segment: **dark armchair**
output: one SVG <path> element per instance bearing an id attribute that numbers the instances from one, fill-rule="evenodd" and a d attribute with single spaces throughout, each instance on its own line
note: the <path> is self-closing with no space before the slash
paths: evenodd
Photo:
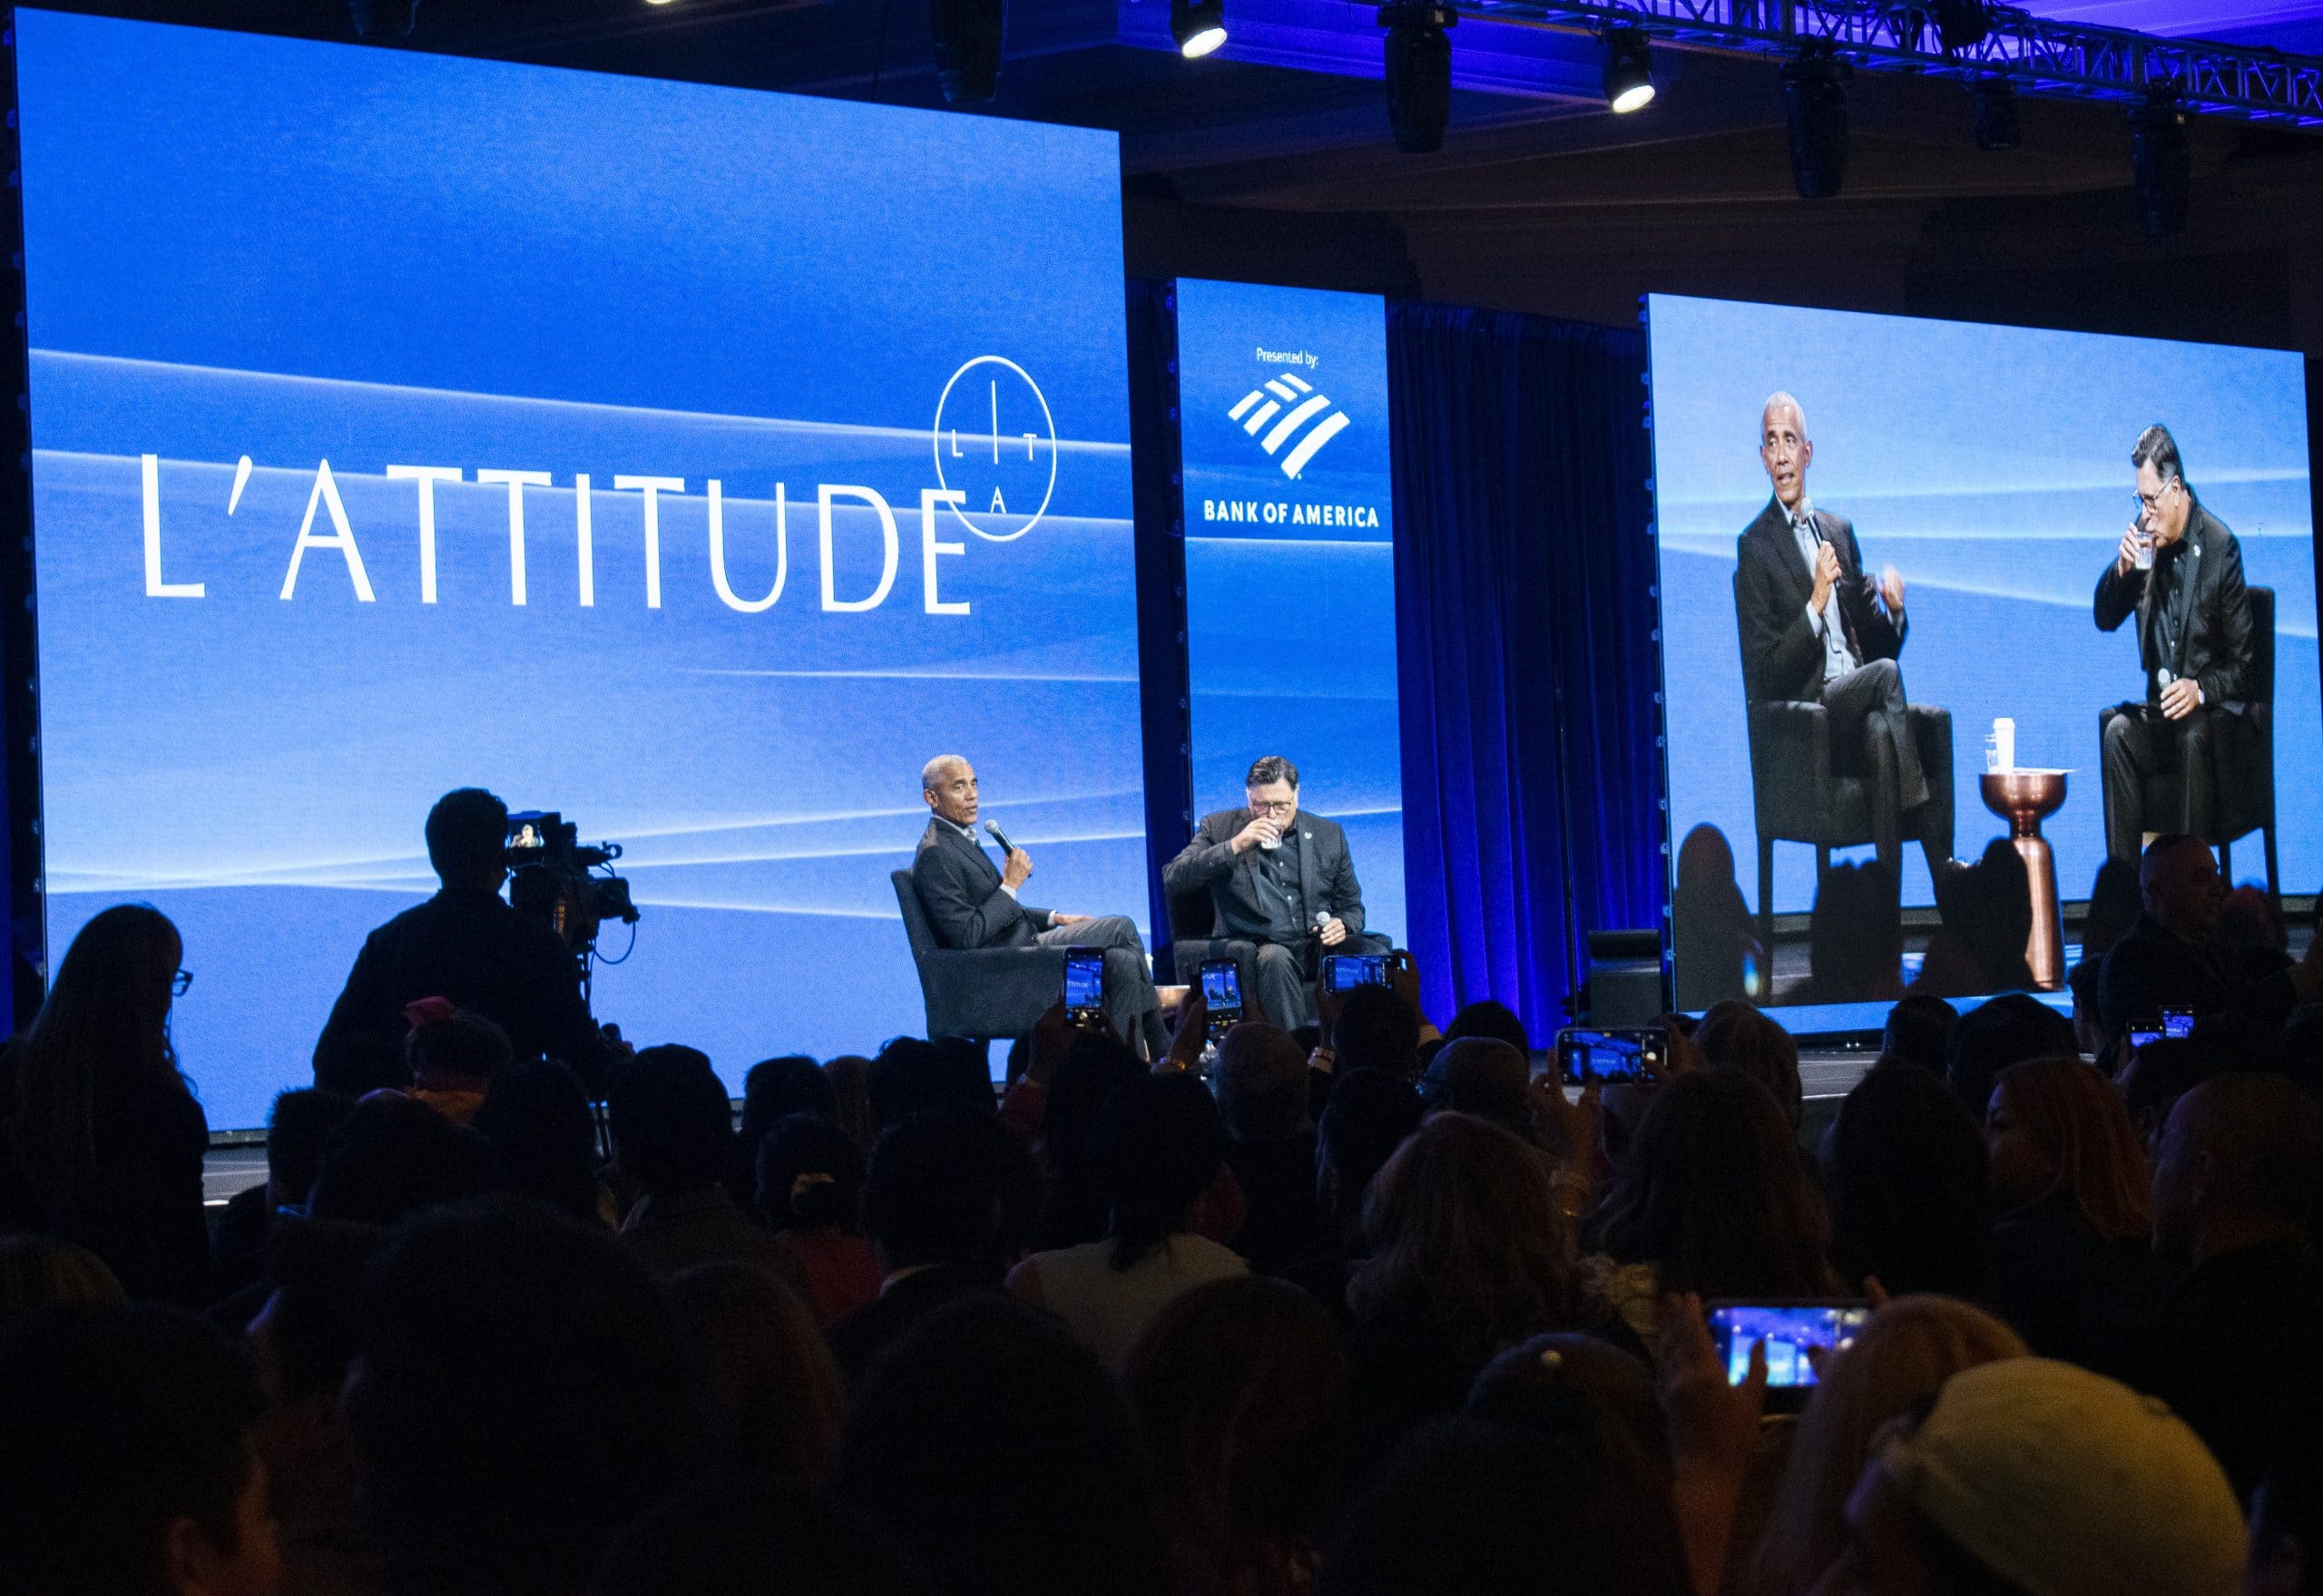
<path id="1" fill-rule="evenodd" d="M 1773 860 L 1777 841 L 1806 844 L 1816 847 L 1818 885 L 1828 868 L 1831 849 L 1874 842 L 1867 773 L 1861 747 L 1834 749 L 1827 710 L 1818 702 L 1769 700 L 1750 703 L 1748 729 L 1757 837 L 1757 915 L 1759 941 L 1771 957 Z M 1930 795 L 1936 835 L 1949 853 L 1955 820 L 1952 717 L 1947 709 L 1912 704 L 1907 713 Z"/>
<path id="2" fill-rule="evenodd" d="M 2260 831 L 2269 894 L 2279 899 L 2272 713 L 2275 684 L 2276 593 L 2269 586 L 2247 588 L 2252 624 L 2252 681 L 2239 731 L 2215 739 L 2207 769 L 2147 777 L 2142 798 L 2142 812 L 2149 817 L 2182 813 L 2183 780 L 2202 780 L 2213 783 L 2212 827 L 2200 839 L 2220 850 L 2220 875 L 2232 883 L 2231 844 L 2253 830 Z M 2107 727 L 2122 708 L 2115 704 L 2099 711 L 2100 749 Z M 2111 792 L 2107 792 L 2109 829 Z"/>
<path id="3" fill-rule="evenodd" d="M 1245 995 L 1256 994 L 1256 945 L 1249 941 L 1219 935 L 1214 901 L 1207 887 L 1191 892 L 1169 896 L 1166 906 L 1172 942 L 1172 960 L 1178 984 L 1191 985 L 1198 982 L 1201 964 L 1211 960 L 1231 958 L 1237 963 L 1240 980 Z"/>
<path id="4" fill-rule="evenodd" d="M 929 1038 L 956 1035 L 985 1040 L 1028 1035 L 1040 1015 L 1060 997 L 1066 950 L 1036 946 L 950 950 L 941 946 L 921 904 L 908 869 L 890 873 L 923 993 Z"/>

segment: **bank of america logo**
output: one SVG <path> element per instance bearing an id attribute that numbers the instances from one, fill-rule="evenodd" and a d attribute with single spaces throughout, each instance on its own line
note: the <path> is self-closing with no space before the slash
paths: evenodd
<path id="1" fill-rule="evenodd" d="M 1286 373 L 1249 392 L 1229 413 L 1230 419 L 1241 423 L 1246 433 L 1256 438 L 1269 456 L 1279 456 L 1278 464 L 1286 476 L 1295 479 L 1322 447 L 1349 425 L 1349 417 L 1301 378 Z"/>

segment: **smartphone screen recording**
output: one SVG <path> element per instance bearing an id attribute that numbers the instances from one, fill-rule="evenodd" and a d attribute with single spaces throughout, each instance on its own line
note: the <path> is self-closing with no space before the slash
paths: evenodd
<path id="1" fill-rule="evenodd" d="M 1243 1002 L 1240 985 L 1238 964 L 1231 959 L 1205 961 L 1200 968 L 1200 982 L 1206 1012 L 1205 1029 L 1207 1037 L 1213 1043 L 1243 1018 Z"/>
<path id="2" fill-rule="evenodd" d="M 1862 1301 L 1718 1303 L 1709 1307 L 1709 1324 L 1730 1384 L 1740 1385 L 1748 1378 L 1753 1344 L 1765 1342 L 1769 1390 L 1791 1389 L 1817 1385 L 1818 1376 L 1813 1363 L 1814 1349 L 1831 1354 L 1849 1346 L 1868 1318 L 1869 1306 Z"/>
<path id="3" fill-rule="evenodd" d="M 1657 1027 L 1607 1031 L 1569 1026 L 1558 1033 L 1557 1053 L 1561 1080 L 1573 1084 L 1640 1082 L 1652 1078 L 1650 1066 L 1660 1064 L 1667 1040 Z"/>
<path id="4" fill-rule="evenodd" d="M 1325 961 L 1328 983 L 1332 991 L 1345 992 L 1360 985 L 1387 985 L 1388 959 L 1386 955 L 1328 955 Z"/>
<path id="5" fill-rule="evenodd" d="M 1068 948 L 1063 974 L 1062 998 L 1068 1018 L 1078 1023 L 1101 1018 L 1103 1004 L 1103 955 L 1099 948 Z"/>

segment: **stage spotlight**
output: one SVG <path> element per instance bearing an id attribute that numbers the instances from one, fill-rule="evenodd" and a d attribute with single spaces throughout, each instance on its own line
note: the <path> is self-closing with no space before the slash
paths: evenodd
<path id="1" fill-rule="evenodd" d="M 1981 0 L 1935 0 L 1931 12 L 1943 50 L 1948 54 L 1956 54 L 1983 42 L 1990 34 L 1990 15 Z"/>
<path id="2" fill-rule="evenodd" d="M 1786 104 L 1789 152 L 1796 191 L 1803 200 L 1836 197 L 1843 185 L 1848 152 L 1849 131 L 1845 83 L 1852 69 L 1824 47 L 1809 47 L 1782 67 L 1780 76 Z"/>
<path id="3" fill-rule="evenodd" d="M 995 98 L 1002 63 L 1005 24 L 1005 0 L 931 0 L 930 15 L 937 77 L 944 99 L 950 103 L 983 103 Z"/>
<path id="4" fill-rule="evenodd" d="M 1606 54 L 1603 73 L 1603 90 L 1611 111 L 1623 114 L 1642 109 L 1652 102 L 1657 92 L 1652 80 L 1649 37 L 1643 30 L 1636 28 L 1614 28 L 1605 34 Z"/>
<path id="5" fill-rule="evenodd" d="M 360 38 L 411 34 L 415 28 L 417 0 L 348 0 L 348 11 L 354 30 Z"/>
<path id="6" fill-rule="evenodd" d="M 1387 29 L 1385 54 L 1386 88 L 1390 125 L 1397 147 L 1407 153 L 1430 153 L 1441 149 L 1448 119 L 1452 57 L 1446 30 L 1456 23 L 1457 15 L 1449 8 L 1418 0 L 1398 0 L 1379 9 L 1378 22 Z"/>
<path id="7" fill-rule="evenodd" d="M 1183 56 L 1191 60 L 1212 53 L 1226 42 L 1228 34 L 1224 21 L 1222 0 L 1171 0 L 1171 24 L 1172 35 Z"/>
<path id="8" fill-rule="evenodd" d="M 2191 202 L 2191 161 L 2189 136 L 2190 115 L 2179 103 L 2173 88 L 2161 83 L 2149 89 L 2146 102 L 2130 111 L 2132 170 L 2141 220 L 2147 234 L 2157 239 L 2184 231 Z"/>
<path id="9" fill-rule="evenodd" d="M 2021 146 L 2021 126 L 2013 82 L 2004 75 L 1995 74 L 1978 78 L 1972 86 L 1974 141 L 1979 150 L 1988 152 L 2013 152 Z"/>

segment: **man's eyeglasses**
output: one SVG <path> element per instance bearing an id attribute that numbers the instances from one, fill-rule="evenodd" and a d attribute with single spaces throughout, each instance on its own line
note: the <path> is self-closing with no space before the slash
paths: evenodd
<path id="1" fill-rule="evenodd" d="M 1296 799 L 1275 801 L 1251 800 L 1249 807 L 1254 814 L 1287 816 L 1296 811 Z"/>
<path id="2" fill-rule="evenodd" d="M 2171 482 L 2164 485 L 2151 495 L 2140 491 L 2133 494 L 2133 498 L 2142 512 L 2150 512 L 2156 508 L 2161 501 L 2174 488 L 2180 485 L 2178 479 L 2173 478 Z"/>
<path id="3" fill-rule="evenodd" d="M 192 984 L 193 974 L 190 970 L 180 968 L 174 974 L 172 980 L 172 992 L 173 996 L 183 996 Z"/>

